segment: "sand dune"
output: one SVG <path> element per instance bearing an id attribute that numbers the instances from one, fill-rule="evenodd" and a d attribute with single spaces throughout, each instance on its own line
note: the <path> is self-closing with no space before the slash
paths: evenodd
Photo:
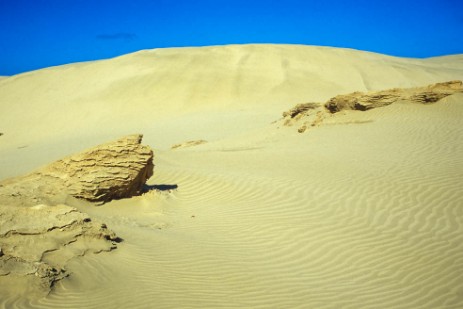
<path id="1" fill-rule="evenodd" d="M 182 141 L 203 139 L 211 141 L 261 127 L 274 119 L 276 115 L 298 103 L 315 101 L 322 102 L 336 95 L 355 91 L 378 90 L 399 87 L 415 87 L 433 83 L 460 79 L 463 62 L 457 57 L 433 58 L 429 60 L 404 59 L 351 50 L 320 47 L 281 45 L 232 45 L 214 47 L 147 50 L 109 60 L 60 66 L 13 76 L 0 82 L 0 95 L 2 107 L 9 112 L 0 114 L 3 147 L 0 154 L 2 158 L 16 158 L 18 147 L 27 147 L 34 156 L 26 156 L 27 151 L 22 151 L 24 165 L 11 170 L 5 161 L 0 162 L 1 173 L 11 177 L 38 167 L 26 162 L 38 161 L 37 153 L 56 153 L 56 156 L 39 158 L 42 165 L 80 150 L 103 142 L 136 132 L 144 132 L 148 142 L 164 149 Z M 146 132 L 168 130 L 169 135 L 157 134 L 150 137 Z M 194 123 L 194 127 L 185 123 L 185 116 Z M 72 121 L 65 115 L 72 115 Z"/>
<path id="2" fill-rule="evenodd" d="M 69 261 L 70 277 L 60 281 L 49 296 L 38 299 L 6 293 L 0 297 L 0 308 L 112 308 L 459 308 L 463 305 L 463 238 L 462 188 L 463 182 L 463 93 L 450 95 L 433 104 L 412 104 L 406 100 L 368 111 L 343 110 L 302 134 L 277 122 L 281 114 L 299 103 L 326 102 L 330 97 L 351 92 L 427 86 L 432 83 L 463 79 L 463 59 L 462 55 L 419 60 L 398 58 L 350 50 L 302 46 L 246 45 L 145 51 L 109 60 L 64 66 L 22 74 L 0 81 L 0 104 L 5 113 L 0 114 L 0 174 L 2 178 L 19 175 L 61 156 L 126 133 L 143 132 L 147 143 L 155 150 L 155 172 L 148 184 L 154 189 L 141 196 L 111 202 L 101 206 L 73 205 L 93 218 L 103 222 L 125 241 L 114 251 L 100 255 L 89 255 Z M 173 149 L 169 147 L 193 140 L 205 140 L 209 142 Z"/>

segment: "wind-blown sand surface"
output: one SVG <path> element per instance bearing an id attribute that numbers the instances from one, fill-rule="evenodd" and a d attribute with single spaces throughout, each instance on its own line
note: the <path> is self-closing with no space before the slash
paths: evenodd
<path id="1" fill-rule="evenodd" d="M 463 94 L 454 94 L 432 104 L 414 104 L 405 100 L 369 111 L 344 111 L 328 116 L 321 125 L 310 127 L 303 133 L 282 124 L 280 115 L 298 103 L 323 102 L 337 95 L 352 92 L 424 86 L 432 83 L 463 79 L 463 59 L 461 55 L 420 60 L 397 58 L 351 50 L 317 47 L 277 45 L 245 45 L 201 48 L 164 49 L 140 52 L 105 61 L 75 64 L 26 73 L 0 80 L 0 172 L 0 179 L 21 175 L 64 156 L 126 134 L 143 132 L 144 141 L 155 150 L 154 175 L 147 183 L 154 189 L 141 196 L 115 201 L 96 207 L 84 203 L 73 206 L 102 222 L 124 240 L 114 251 L 74 258 L 67 267 L 72 275 L 57 283 L 52 293 L 44 298 L 27 298 L 26 289 L 14 291 L 0 285 L 0 307 L 11 308 L 247 308 L 463 308 L 463 150 Z M 173 145 L 204 139 L 207 143 L 172 149 Z"/>

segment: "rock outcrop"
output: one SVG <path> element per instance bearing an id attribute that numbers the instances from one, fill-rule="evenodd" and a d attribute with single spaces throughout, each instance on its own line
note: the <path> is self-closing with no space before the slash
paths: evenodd
<path id="1" fill-rule="evenodd" d="M 65 158 L 54 163 L 39 172 L 43 175 L 61 180 L 71 196 L 88 200 L 94 202 L 105 202 L 115 199 L 125 198 L 140 194 L 147 180 L 152 176 L 153 170 L 153 151 L 147 146 L 141 145 L 142 135 L 131 135 L 110 143 L 104 144 L 88 150 L 82 153 Z"/>
<path id="2" fill-rule="evenodd" d="M 326 109 L 333 113 L 348 109 L 351 110 L 356 110 L 365 111 L 370 109 L 389 105 L 400 100 L 405 100 L 414 103 L 419 103 L 423 104 L 434 103 L 448 96 L 459 92 L 463 92 L 462 81 L 451 81 L 449 82 L 433 84 L 425 87 L 413 88 L 398 88 L 387 90 L 364 93 L 362 92 L 356 92 L 344 95 L 339 95 L 330 99 L 325 105 Z"/>
<path id="3" fill-rule="evenodd" d="M 282 122 L 284 126 L 298 126 L 298 132 L 302 133 L 311 127 L 319 126 L 328 118 L 343 110 L 353 110 L 364 111 L 389 105 L 399 101 L 423 104 L 427 104 L 434 103 L 448 96 L 458 93 L 463 93 L 463 86 L 461 81 L 451 81 L 447 82 L 434 84 L 425 87 L 411 88 L 398 88 L 386 90 L 369 92 L 365 93 L 361 92 L 356 92 L 344 95 L 339 95 L 330 99 L 325 103 L 302 103 L 283 113 L 283 118 Z"/>
<path id="4" fill-rule="evenodd" d="M 141 193 L 146 182 L 153 174 L 153 151 L 147 146 L 141 145 L 142 135 L 131 135 L 87 150 L 81 153 L 64 158 L 42 168 L 28 175 L 0 182 L 0 197 L 13 199 L 12 203 L 18 204 L 21 199 L 23 204 L 28 205 L 40 203 L 64 203 L 68 196 L 87 200 L 91 202 L 104 203 L 114 199 L 128 198 Z"/>
<path id="5" fill-rule="evenodd" d="M 302 104 L 298 104 L 294 107 L 288 111 L 282 113 L 283 117 L 288 118 L 294 118 L 300 115 L 302 115 L 306 113 L 307 111 L 317 109 L 321 105 L 317 103 L 300 103 Z"/>
<path id="6" fill-rule="evenodd" d="M 115 199 L 126 198 L 142 193 L 146 181 L 153 173 L 153 151 L 147 146 L 141 145 L 142 135 L 132 135 L 88 150 L 76 155 L 70 156 L 42 168 L 28 175 L 7 180 L 0 182 L 0 286 L 14 279 L 35 287 L 40 292 L 47 293 L 55 282 L 67 276 L 66 263 L 75 256 L 82 256 L 89 252 L 111 251 L 120 240 L 104 223 L 92 220 L 89 216 L 65 204 L 71 201 L 75 202 L 81 199 L 96 203 L 103 203 Z"/>
<path id="7" fill-rule="evenodd" d="M 285 126 L 292 126 L 296 124 L 300 124 L 301 120 L 303 121 L 298 130 L 299 134 L 305 132 L 309 127 L 313 127 L 319 125 L 323 119 L 324 110 L 322 104 L 318 103 L 302 103 L 297 105 L 288 111 L 283 112 L 284 121 L 283 124 Z"/>

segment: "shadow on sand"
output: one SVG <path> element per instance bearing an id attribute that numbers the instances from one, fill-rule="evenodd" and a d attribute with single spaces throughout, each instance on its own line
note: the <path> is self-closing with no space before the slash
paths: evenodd
<path id="1" fill-rule="evenodd" d="M 178 188 L 178 185 L 176 184 L 161 184 L 159 185 L 145 185 L 143 190 L 145 193 L 153 190 L 160 191 L 169 191 L 174 190 Z"/>

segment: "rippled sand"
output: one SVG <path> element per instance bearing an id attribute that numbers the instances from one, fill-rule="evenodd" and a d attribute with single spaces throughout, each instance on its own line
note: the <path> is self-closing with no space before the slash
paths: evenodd
<path id="1" fill-rule="evenodd" d="M 77 150 L 119 133 L 143 131 L 147 143 L 155 149 L 155 172 L 149 183 L 154 189 L 140 197 L 112 202 L 99 207 L 80 205 L 80 209 L 103 221 L 124 240 L 115 251 L 73 259 L 69 268 L 73 275 L 59 282 L 50 296 L 40 299 L 0 291 L 0 306 L 6 308 L 375 308 L 463 308 L 463 152 L 463 94 L 456 94 L 430 106 L 403 102 L 365 112 L 346 111 L 301 134 L 292 127 L 283 127 L 271 122 L 296 103 L 326 100 L 331 96 L 351 91 L 425 85 L 429 83 L 463 78 L 463 62 L 461 57 L 424 60 L 401 59 L 354 51 L 300 46 L 231 46 L 199 49 L 148 51 L 107 61 L 57 68 L 6 79 L 0 82 L 0 103 L 29 98 L 19 87 L 34 87 L 25 81 L 40 81 L 54 74 L 80 82 L 82 91 L 64 81 L 55 94 L 48 88 L 57 81 L 45 83 L 29 94 L 32 104 L 42 104 L 44 114 L 34 116 L 34 109 L 11 107 L 11 119 L 2 113 L 5 135 L 0 137 L 0 175 L 5 177 L 27 172 L 27 168 L 49 162 L 65 153 Z M 207 143 L 186 148 L 169 150 L 171 145 L 194 139 L 205 139 Z M 106 81 L 103 71 L 113 67 L 118 81 Z M 73 105 L 85 103 L 93 95 L 95 107 L 89 111 Z M 60 110 L 49 115 L 44 112 L 56 103 Z M 69 134 L 55 129 L 65 127 L 64 118 L 70 125 Z M 92 76 L 93 87 L 84 76 Z"/>

